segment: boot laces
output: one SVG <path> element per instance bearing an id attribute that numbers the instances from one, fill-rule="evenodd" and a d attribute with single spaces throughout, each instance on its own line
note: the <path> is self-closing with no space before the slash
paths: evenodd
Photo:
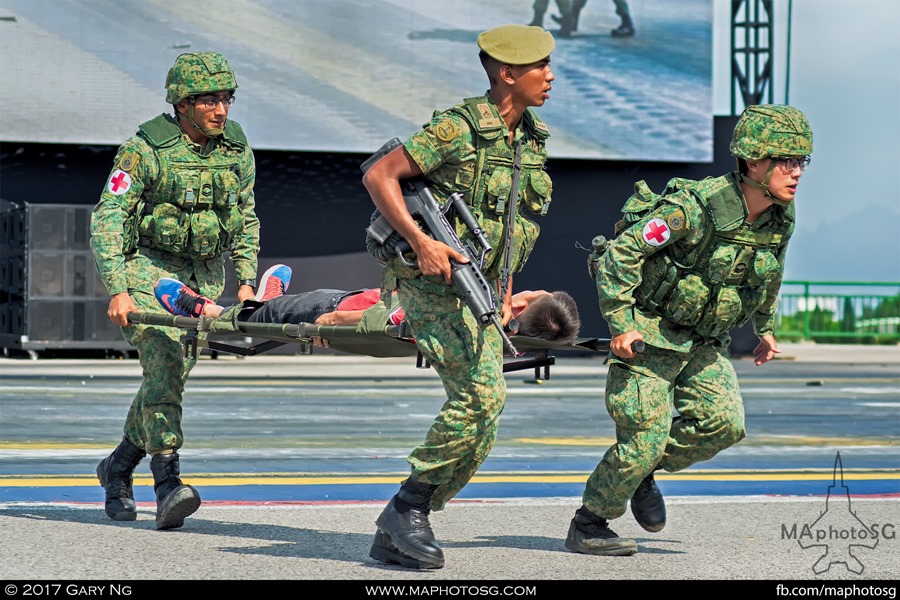
<path id="1" fill-rule="evenodd" d="M 580 519 L 576 520 L 576 527 L 589 537 L 596 538 L 610 539 L 620 537 L 610 528 L 607 519 L 599 518 L 599 520 L 591 519 Z"/>
<path id="2" fill-rule="evenodd" d="M 107 492 L 115 497 L 124 498 L 131 498 L 133 493 L 132 488 L 133 478 L 130 476 L 113 475 L 108 479 Z"/>
<path id="3" fill-rule="evenodd" d="M 417 528 L 431 530 L 427 512 L 414 508 L 410 509 L 410 523 Z"/>

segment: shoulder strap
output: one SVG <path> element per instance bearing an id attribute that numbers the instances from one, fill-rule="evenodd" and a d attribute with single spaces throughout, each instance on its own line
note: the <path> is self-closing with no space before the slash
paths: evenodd
<path id="1" fill-rule="evenodd" d="M 481 138 L 488 140 L 497 139 L 502 133 L 502 124 L 499 120 L 499 115 L 496 115 L 497 122 L 490 121 L 489 117 L 479 118 L 483 111 L 494 114 L 486 97 L 465 98 L 463 103 L 455 106 L 447 111 L 456 113 L 467 122 L 473 131 L 472 140 L 476 152 L 474 176 L 475 186 L 469 199 L 471 205 L 476 207 L 481 196 L 483 184 L 481 176 L 486 158 L 486 144 Z"/>
<path id="2" fill-rule="evenodd" d="M 706 228 L 702 240 L 687 256 L 684 264 L 691 267 L 704 255 L 712 240 L 717 232 L 733 230 L 740 226 L 746 217 L 745 207 L 742 200 L 734 202 L 736 194 L 732 181 L 727 175 L 723 177 L 709 178 L 699 181 L 681 180 L 686 184 L 682 188 L 690 190 L 699 203 L 704 212 L 709 216 L 712 226 Z"/>
<path id="3" fill-rule="evenodd" d="M 474 97 L 464 99 L 461 106 L 465 108 L 469 120 L 475 130 L 480 134 L 490 138 L 500 135 L 503 125 L 503 123 L 493 104 L 484 96 Z"/>
<path id="4" fill-rule="evenodd" d="M 545 123 L 539 118 L 533 108 L 529 107 L 523 116 L 523 123 L 525 127 L 529 132 L 532 137 L 542 142 L 547 139 L 550 135 L 549 129 Z"/>
<path id="5" fill-rule="evenodd" d="M 710 214 L 717 230 L 722 231 L 730 231 L 740 226 L 746 218 L 747 212 L 743 199 L 735 188 L 735 183 L 727 176 L 722 177 L 708 178 L 697 182 L 694 188 L 695 193 L 709 209 Z"/>
<path id="6" fill-rule="evenodd" d="M 140 125 L 138 133 L 147 140 L 150 145 L 158 148 L 168 146 L 174 141 L 180 138 L 182 131 L 180 127 L 171 115 L 161 114 L 156 117 Z"/>
<path id="7" fill-rule="evenodd" d="M 243 130 L 239 123 L 229 119 L 226 124 L 223 136 L 226 141 L 242 147 L 248 145 L 249 143 Z"/>
<path id="8" fill-rule="evenodd" d="M 521 139 L 516 143 L 513 169 L 512 182 L 510 192 L 510 207 L 506 214 L 507 222 L 506 236 L 504 252 L 504 262 L 501 272 L 500 302 L 502 302 L 506 295 L 509 282 L 511 263 L 512 242 L 514 238 L 518 201 L 518 191 L 520 182 L 522 150 L 522 144 Z"/>

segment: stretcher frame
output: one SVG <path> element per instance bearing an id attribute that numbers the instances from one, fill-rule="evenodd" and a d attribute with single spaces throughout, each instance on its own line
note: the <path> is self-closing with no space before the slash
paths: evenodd
<path id="1" fill-rule="evenodd" d="M 253 356 L 290 343 L 300 344 L 299 354 L 312 355 L 315 347 L 312 337 L 327 338 L 330 349 L 347 353 L 365 355 L 379 358 L 416 356 L 416 368 L 430 367 L 416 345 L 406 321 L 399 325 L 386 325 L 382 331 L 359 332 L 355 325 L 317 325 L 309 323 L 289 324 L 259 323 L 240 321 L 236 323 L 238 331 L 215 331 L 212 327 L 215 319 L 203 316 L 196 318 L 162 314 L 133 312 L 128 314 L 129 323 L 179 328 L 185 331 L 182 337 L 185 358 L 196 359 L 198 347 L 241 356 Z M 536 381 L 549 380 L 551 365 L 555 364 L 554 351 L 569 351 L 587 353 L 608 353 L 610 340 L 605 338 L 580 337 L 568 344 L 553 342 L 538 338 L 513 334 L 510 338 L 521 354 L 515 357 L 505 356 L 503 369 L 504 373 L 534 368 Z M 264 340 L 247 347 L 199 337 L 201 332 L 208 336 L 225 335 L 243 335 Z"/>

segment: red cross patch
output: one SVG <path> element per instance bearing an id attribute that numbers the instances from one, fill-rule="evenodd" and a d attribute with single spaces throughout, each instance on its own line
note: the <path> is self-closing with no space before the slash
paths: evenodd
<path id="1" fill-rule="evenodd" d="M 127 172 L 117 168 L 112 174 L 107 186 L 107 190 L 114 195 L 118 196 L 124 194 L 130 189 L 132 181 L 131 177 Z"/>
<path id="2" fill-rule="evenodd" d="M 653 218 L 645 225 L 642 231 L 642 237 L 645 242 L 652 246 L 658 246 L 666 242 L 670 236 L 670 230 L 666 222 L 659 218 Z"/>

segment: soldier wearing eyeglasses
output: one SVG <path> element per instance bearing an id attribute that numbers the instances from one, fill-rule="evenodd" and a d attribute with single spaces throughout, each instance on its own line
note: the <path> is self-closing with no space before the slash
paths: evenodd
<path id="1" fill-rule="evenodd" d="M 217 299 L 224 292 L 225 258 L 229 253 L 239 281 L 238 300 L 253 299 L 259 247 L 259 222 L 255 213 L 254 187 L 256 172 L 254 155 L 239 124 L 227 117 L 238 85 L 227 59 L 218 52 L 197 52 L 178 55 L 166 79 L 166 101 L 174 106 L 174 114 L 162 114 L 140 125 L 136 134 L 119 147 L 111 172 L 91 217 L 91 246 L 99 275 L 111 297 L 107 314 L 121 328 L 125 339 L 136 348 L 145 376 L 127 415 L 121 444 L 96 468 L 100 484 L 105 490 L 105 511 L 112 520 L 129 521 L 137 519 L 131 477 L 139 462 L 149 453 L 157 504 L 156 529 L 177 528 L 200 507 L 200 493 L 180 480 L 179 450 L 182 445 L 182 395 L 186 379 L 196 361 L 183 359 L 179 330 L 129 323 L 128 312 L 163 312 L 154 295 L 154 283 L 161 278 L 177 278 L 209 298 Z"/>
<path id="2" fill-rule="evenodd" d="M 656 470 L 677 471 L 709 459 L 745 437 L 743 402 L 729 354 L 730 332 L 750 320 L 760 341 L 754 352 L 756 365 L 764 364 L 780 353 L 774 335 L 776 303 L 783 276 L 787 246 L 794 228 L 794 198 L 812 151 L 812 130 L 803 112 L 786 105 L 756 105 L 745 108 L 734 129 L 729 151 L 737 159 L 737 171 L 703 180 L 672 179 L 663 194 L 654 194 L 642 180 L 624 206 L 618 234 L 604 249 L 600 243 L 589 261 L 598 291 L 600 308 L 612 335 L 605 403 L 616 426 L 616 439 L 586 482 L 582 503 L 571 523 L 565 545 L 570 551 L 599 555 L 631 555 L 638 551 L 636 541 L 617 537 L 608 522 L 625 514 L 628 504 L 638 524 L 648 532 L 659 532 L 666 524 L 665 501 L 653 477 Z M 636 340 L 645 342 L 645 351 L 636 354 L 631 347 Z"/>

